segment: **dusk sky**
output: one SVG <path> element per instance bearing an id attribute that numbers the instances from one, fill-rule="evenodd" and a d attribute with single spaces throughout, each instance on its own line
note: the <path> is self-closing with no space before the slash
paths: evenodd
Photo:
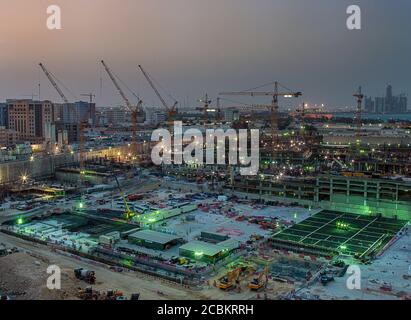
<path id="1" fill-rule="evenodd" d="M 212 98 L 222 91 L 239 91 L 277 80 L 291 88 L 304 93 L 303 100 L 312 103 L 325 103 L 331 106 L 355 105 L 353 93 L 361 83 L 365 94 L 373 96 L 384 94 L 386 84 L 393 84 L 394 92 L 411 94 L 411 0 L 405 0 L 152 0 L 0 0 L 0 101 L 10 98 L 18 98 L 37 92 L 37 82 L 41 82 L 42 99 L 61 100 L 39 69 L 38 63 L 43 62 L 79 99 L 81 93 L 93 92 L 97 94 L 97 106 L 117 105 L 122 102 L 98 61 L 105 60 L 117 75 L 142 97 L 147 105 L 159 104 L 154 94 L 137 68 L 140 63 L 171 93 L 181 102 L 188 96 L 192 106 L 207 91 Z M 346 7 L 357 3 L 362 9 L 362 31 L 351 31 L 346 28 Z M 62 10 L 62 30 L 49 31 L 46 27 L 46 7 L 52 4 L 58 4 Z M 103 90 L 100 96 L 99 74 L 103 75 Z M 74 96 L 67 92 L 68 99 L 75 100 Z"/>

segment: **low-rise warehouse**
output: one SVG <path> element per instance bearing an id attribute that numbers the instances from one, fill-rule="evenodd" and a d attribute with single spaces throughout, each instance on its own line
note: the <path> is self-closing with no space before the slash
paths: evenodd
<path id="1" fill-rule="evenodd" d="M 179 254 L 186 257 L 200 261 L 209 262 L 214 263 L 221 259 L 225 257 L 233 250 L 239 247 L 239 243 L 235 240 L 229 239 L 219 244 L 215 244 L 201 241 L 192 241 L 185 244 L 179 248 Z"/>
<path id="2" fill-rule="evenodd" d="M 129 241 L 135 244 L 148 248 L 158 250 L 166 250 L 181 241 L 181 238 L 177 236 L 151 230 L 141 230 L 133 233 L 128 236 Z"/>

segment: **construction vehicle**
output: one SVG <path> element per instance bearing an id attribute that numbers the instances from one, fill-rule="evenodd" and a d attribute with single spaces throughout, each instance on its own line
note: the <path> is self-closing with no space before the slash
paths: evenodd
<path id="1" fill-rule="evenodd" d="M 96 279 L 94 271 L 86 270 L 88 269 L 79 268 L 74 270 L 75 277 L 80 280 L 82 280 L 90 284 L 94 284 Z"/>
<path id="2" fill-rule="evenodd" d="M 224 276 L 219 279 L 218 282 L 217 286 L 222 290 L 228 290 L 234 288 L 239 281 L 240 276 L 241 272 L 241 268 L 238 268 L 229 272 Z"/>
<path id="3" fill-rule="evenodd" d="M 104 300 L 125 300 L 125 298 L 123 292 L 116 290 L 108 290 L 105 295 L 104 298 Z"/>
<path id="4" fill-rule="evenodd" d="M 254 291 L 257 291 L 265 287 L 268 281 L 268 276 L 269 268 L 267 267 L 259 274 L 258 278 L 254 278 L 248 285 L 249 288 Z"/>
<path id="5" fill-rule="evenodd" d="M 335 280 L 334 277 L 326 274 L 323 274 L 320 276 L 320 280 L 321 284 L 325 286 L 326 285 L 331 282 Z"/>
<path id="6" fill-rule="evenodd" d="M 79 288 L 78 291 L 77 296 L 82 300 L 98 300 L 99 293 L 95 291 L 93 291 L 92 287 L 88 287 L 84 289 Z"/>

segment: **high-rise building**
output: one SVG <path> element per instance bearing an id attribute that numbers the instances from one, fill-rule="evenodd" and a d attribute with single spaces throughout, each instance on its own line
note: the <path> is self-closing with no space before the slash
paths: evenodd
<path id="1" fill-rule="evenodd" d="M 239 110 L 235 108 L 228 108 L 224 110 L 224 120 L 227 122 L 232 122 L 237 121 L 240 119 Z"/>
<path id="2" fill-rule="evenodd" d="M 46 123 L 52 123 L 54 120 L 54 108 L 52 102 L 48 101 L 35 101 L 27 99 L 19 100 L 10 99 L 6 102 L 8 113 L 8 128 L 17 132 L 19 141 L 27 141 L 33 143 L 42 143 L 45 137 Z"/>
<path id="3" fill-rule="evenodd" d="M 375 112 L 375 104 L 374 100 L 370 97 L 365 97 L 365 111 L 368 112 L 372 113 Z"/>
<path id="4" fill-rule="evenodd" d="M 107 122 L 108 125 L 118 125 L 123 124 L 127 121 L 125 120 L 131 116 L 126 114 L 127 113 L 124 108 L 120 107 L 110 107 L 106 109 L 105 108 L 104 112 Z"/>
<path id="5" fill-rule="evenodd" d="M 375 112 L 378 113 L 384 113 L 385 111 L 385 98 L 381 97 L 376 97 L 375 100 Z"/>
<path id="6" fill-rule="evenodd" d="M 398 104 L 398 111 L 399 113 L 403 113 L 408 111 L 408 105 L 407 96 L 403 95 L 401 95 L 397 98 L 399 99 Z"/>
<path id="7" fill-rule="evenodd" d="M 56 108 L 57 119 L 55 120 L 71 124 L 75 123 L 86 122 L 90 124 L 95 124 L 96 118 L 96 114 L 95 103 L 90 103 L 82 101 L 77 102 L 68 104 L 58 104 Z"/>
<path id="8" fill-rule="evenodd" d="M 397 96 L 393 95 L 393 90 L 391 85 L 387 85 L 385 97 L 376 97 L 374 101 L 372 98 L 368 97 L 365 98 L 365 109 L 367 112 L 386 113 L 403 113 L 407 112 L 407 103 L 408 103 L 406 95 L 402 94 Z"/>
<path id="9" fill-rule="evenodd" d="M 0 103 L 0 126 L 3 127 L 7 127 L 8 125 L 8 117 L 7 104 L 5 103 Z"/>

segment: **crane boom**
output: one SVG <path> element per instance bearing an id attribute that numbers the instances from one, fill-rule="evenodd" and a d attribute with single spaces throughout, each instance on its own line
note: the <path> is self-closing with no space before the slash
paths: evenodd
<path id="1" fill-rule="evenodd" d="M 110 69 L 102 59 L 101 62 L 110 78 L 117 90 L 120 95 L 125 102 L 127 107 L 131 113 L 131 117 L 132 129 L 131 127 L 132 135 L 132 148 L 136 159 L 137 161 L 138 149 L 137 128 L 137 124 L 138 112 L 142 105 L 142 100 L 139 100 L 137 106 L 133 107 L 131 103 L 124 93 L 114 76 L 111 70 Z"/>
<path id="2" fill-rule="evenodd" d="M 170 108 L 165 101 L 151 79 L 147 73 L 141 65 L 138 65 L 139 68 L 148 82 L 151 87 L 163 105 L 166 109 L 168 111 L 170 111 Z"/>
<path id="3" fill-rule="evenodd" d="M 121 88 L 118 83 L 109 67 L 108 67 L 104 61 L 105 60 L 101 60 L 101 62 L 110 78 L 117 90 L 120 95 L 125 102 L 127 107 L 131 112 L 133 108 L 129 100 L 126 96 Z"/>
<path id="4" fill-rule="evenodd" d="M 52 76 L 46 68 L 42 63 L 39 63 L 39 65 L 42 69 L 45 74 L 50 82 L 56 90 L 60 96 L 66 104 L 69 104 L 69 102 L 67 98 L 57 84 Z"/>
<path id="5" fill-rule="evenodd" d="M 70 104 L 67 98 L 57 84 L 53 77 L 43 64 L 39 62 L 39 65 L 47 77 L 50 82 L 56 90 L 67 106 L 67 107 L 71 109 L 80 122 L 79 127 L 79 171 L 80 171 L 79 178 L 79 182 L 80 186 L 83 185 L 83 176 L 85 165 L 85 151 L 84 153 L 85 138 L 84 133 L 86 125 L 85 121 L 81 118 L 76 108 L 74 108 L 72 104 Z"/>
<path id="6" fill-rule="evenodd" d="M 300 92 L 281 93 L 271 92 L 250 92 L 244 91 L 246 92 L 222 92 L 218 95 L 229 95 L 233 96 L 237 95 L 242 96 L 253 96 L 251 97 L 258 96 L 267 96 L 288 97 L 298 97 L 302 95 L 302 93 Z"/>

